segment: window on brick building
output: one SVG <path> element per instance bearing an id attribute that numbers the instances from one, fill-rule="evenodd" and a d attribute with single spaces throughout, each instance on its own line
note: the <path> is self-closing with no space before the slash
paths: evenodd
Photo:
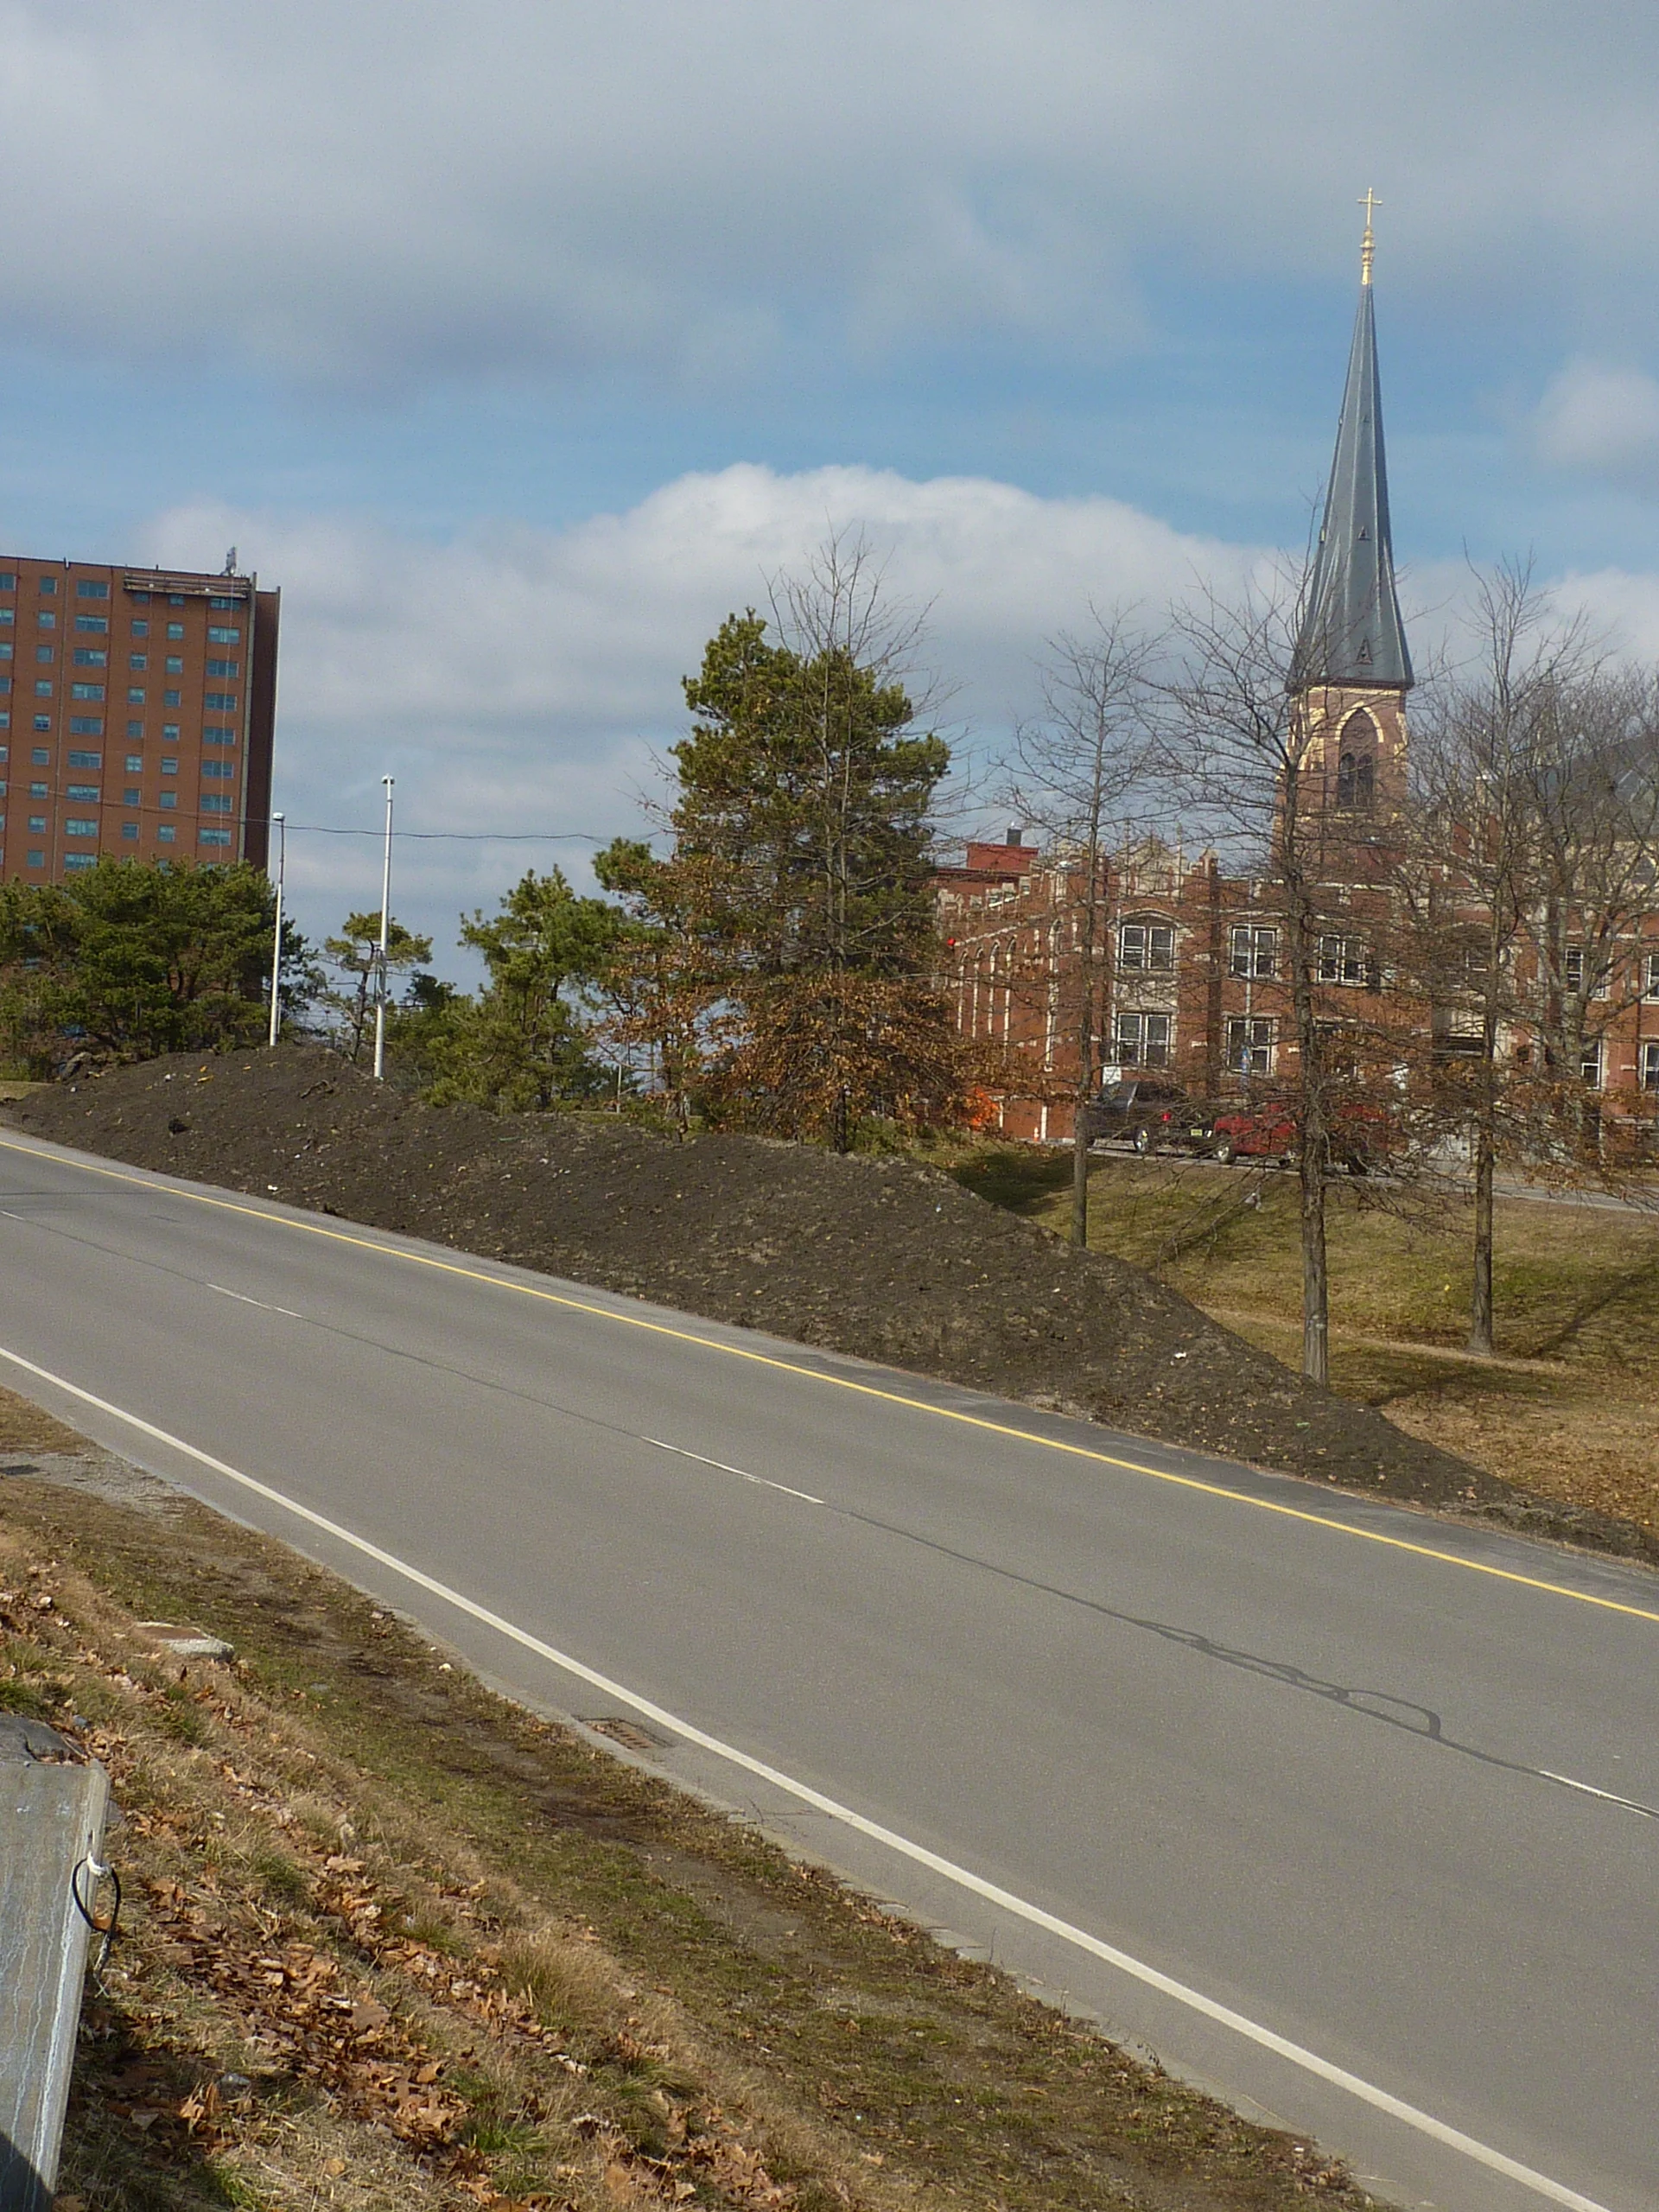
<path id="1" fill-rule="evenodd" d="M 81 578 L 77 583 L 77 596 L 82 599 L 106 600 L 110 596 L 108 582 Z"/>
<path id="2" fill-rule="evenodd" d="M 1339 809 L 1359 811 L 1370 810 L 1375 800 L 1376 760 L 1378 736 L 1376 724 L 1366 709 L 1360 709 L 1349 717 L 1339 733 L 1336 804 Z"/>
<path id="3" fill-rule="evenodd" d="M 74 626 L 77 632 L 86 634 L 107 634 L 109 626 L 107 617 L 83 614 L 76 615 Z"/>
<path id="4" fill-rule="evenodd" d="M 1230 1071 L 1249 1077 L 1266 1077 L 1272 1072 L 1274 1041 L 1274 1022 L 1269 1019 L 1256 1017 L 1230 1018 L 1226 1024 L 1225 1061 Z"/>
<path id="5" fill-rule="evenodd" d="M 1380 981 L 1375 957 L 1364 939 L 1357 936 L 1329 934 L 1319 937 L 1318 973 L 1320 982 L 1378 988 Z"/>
<path id="6" fill-rule="evenodd" d="M 1233 926 L 1230 932 L 1230 973 L 1237 977 L 1272 977 L 1276 971 L 1277 928 L 1269 926 L 1240 925 Z"/>
<path id="7" fill-rule="evenodd" d="M 1119 934 L 1119 960 L 1122 969 L 1133 971 L 1172 972 L 1174 967 L 1174 925 L 1150 920 L 1122 923 Z"/>
<path id="8" fill-rule="evenodd" d="M 1603 1044 L 1599 1038 L 1586 1039 L 1582 1045 L 1580 1068 L 1580 1079 L 1586 1084 L 1598 1089 L 1602 1084 Z"/>
<path id="9" fill-rule="evenodd" d="M 1114 1029 L 1115 1055 L 1120 1065 L 1148 1068 L 1167 1067 L 1171 1063 L 1173 1045 L 1173 1017 L 1162 1012 L 1125 1012 L 1116 1015 Z"/>

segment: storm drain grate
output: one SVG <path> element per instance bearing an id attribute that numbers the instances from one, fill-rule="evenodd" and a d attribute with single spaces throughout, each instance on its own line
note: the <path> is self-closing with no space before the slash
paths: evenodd
<path id="1" fill-rule="evenodd" d="M 671 1739 L 649 1730 L 638 1721 L 621 1716 L 579 1717 L 582 1726 L 635 1751 L 646 1752 L 664 1750 L 671 1747 Z"/>

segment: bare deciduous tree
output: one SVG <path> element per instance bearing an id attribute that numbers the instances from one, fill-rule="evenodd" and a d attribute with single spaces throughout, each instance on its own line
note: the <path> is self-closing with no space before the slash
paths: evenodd
<path id="1" fill-rule="evenodd" d="M 1327 1025 L 1320 1020 L 1319 988 L 1326 854 L 1320 702 L 1297 680 L 1308 656 L 1306 578 L 1281 569 L 1255 577 L 1233 599 L 1203 588 L 1170 618 L 1174 665 L 1160 683 L 1162 753 L 1173 782 L 1218 843 L 1232 847 L 1242 865 L 1271 881 L 1281 933 L 1283 970 L 1296 1055 L 1294 1089 L 1287 1103 L 1295 1124 L 1300 1185 L 1300 1236 L 1304 1293 L 1303 1373 L 1321 1386 L 1328 1381 L 1329 1295 L 1325 1224 L 1325 1181 L 1331 1167 L 1330 1091 L 1345 1071 L 1328 1065 Z"/>
<path id="2" fill-rule="evenodd" d="M 1064 632 L 1052 640 L 1039 677 L 1045 714 L 1017 728 L 1003 794 L 1012 810 L 1044 834 L 1070 880 L 1066 905 L 1075 933 L 1059 974 L 1071 987 L 1077 1063 L 1073 1109 L 1073 1161 L 1070 1239 L 1079 1247 L 1087 1245 L 1090 1119 L 1111 978 L 1109 863 L 1130 834 L 1136 800 L 1144 798 L 1155 756 L 1147 714 L 1147 671 L 1154 648 L 1124 608 L 1091 609 L 1092 626 L 1080 636 Z"/>

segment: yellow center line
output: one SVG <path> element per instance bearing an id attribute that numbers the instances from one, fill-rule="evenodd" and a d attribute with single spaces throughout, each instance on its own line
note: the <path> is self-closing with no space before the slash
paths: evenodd
<path id="1" fill-rule="evenodd" d="M 1244 1493 L 1228 1485 L 1122 1458 L 1106 1452 L 928 1402 L 635 1314 L 385 1243 L 199 1191 L 145 1173 L 62 1160 L 57 1154 L 0 1137 L 0 1149 L 72 1166 L 79 1172 L 149 1189 L 160 1188 L 181 1198 L 518 1294 L 911 1410 L 985 1433 L 1128 1472 L 1515 1585 L 1571 1599 L 1598 1609 L 1659 1624 L 1659 1610 L 1604 1597 L 1348 1522 L 1324 1514 Z"/>

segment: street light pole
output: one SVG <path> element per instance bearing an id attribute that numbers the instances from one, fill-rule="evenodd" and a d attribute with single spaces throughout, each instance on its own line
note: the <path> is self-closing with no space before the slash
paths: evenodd
<path id="1" fill-rule="evenodd" d="M 382 900 L 379 923 L 374 1065 L 374 1079 L 384 1080 L 385 1020 L 387 989 L 387 962 L 392 849 L 393 779 L 389 773 L 382 779 L 385 791 L 385 816 Z"/>
<path id="2" fill-rule="evenodd" d="M 285 861 L 285 814 L 277 811 L 272 817 L 277 830 L 279 851 L 276 889 L 276 909 L 273 946 L 268 1044 L 274 1049 L 278 1040 L 280 1020 L 280 970 L 283 941 Z"/>

